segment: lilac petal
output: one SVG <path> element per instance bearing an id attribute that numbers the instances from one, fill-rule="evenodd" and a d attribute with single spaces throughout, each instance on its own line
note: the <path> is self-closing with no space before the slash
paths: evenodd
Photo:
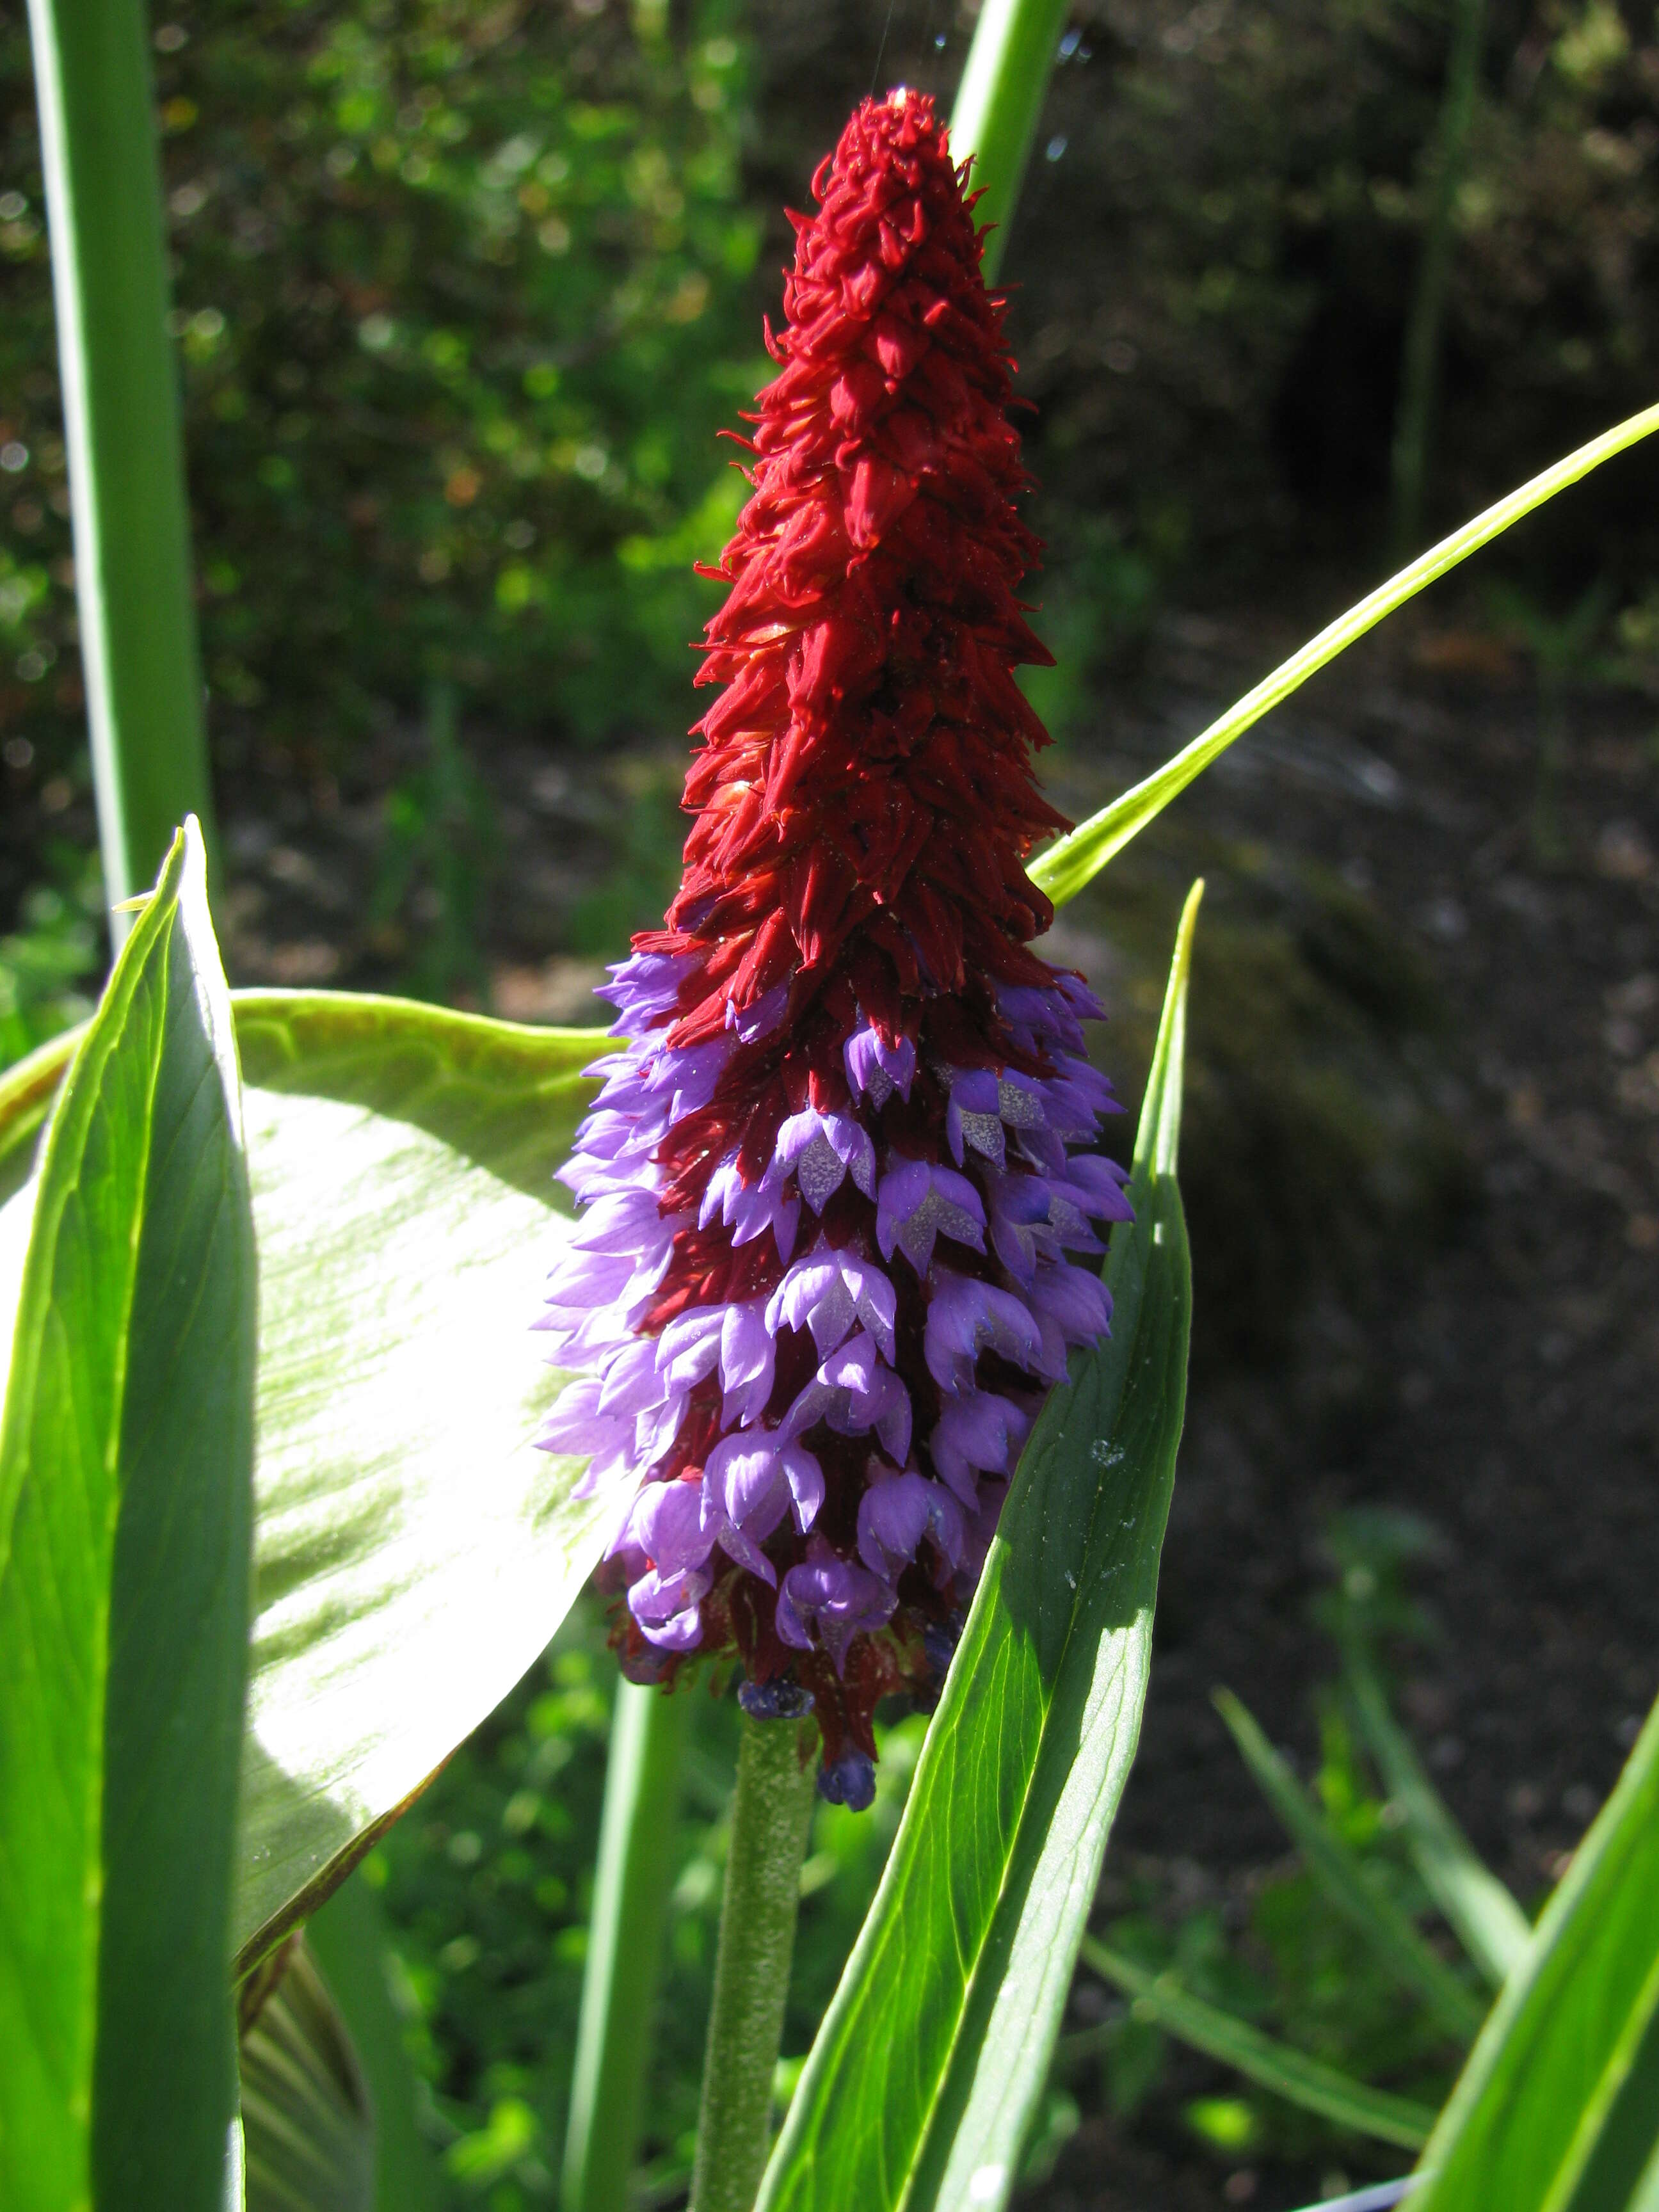
<path id="1" fill-rule="evenodd" d="M 699 1601 L 712 1586 L 713 1577 L 705 1568 L 665 1577 L 652 1570 L 629 1588 L 628 1607 L 646 1638 L 663 1649 L 682 1650 L 695 1648 L 702 1638 Z"/>
<path id="2" fill-rule="evenodd" d="M 716 1167 L 706 1188 L 699 1215 L 699 1225 L 706 1228 L 717 1215 L 732 1231 L 732 1244 L 740 1245 L 772 1229 L 780 1258 L 787 1263 L 793 1249 L 799 1212 L 799 1200 L 786 1194 L 784 1176 L 775 1163 L 756 1185 L 744 1185 L 734 1156 Z"/>
<path id="3" fill-rule="evenodd" d="M 668 1390 L 689 1390 L 714 1371 L 720 1350 L 725 1310 L 716 1307 L 696 1309 L 680 1315 L 666 1327 L 657 1341 L 655 1367 Z"/>
<path id="4" fill-rule="evenodd" d="M 914 1559 L 921 1539 L 930 1534 L 952 1570 L 957 1565 L 963 1551 L 963 1523 L 960 1508 L 947 1490 L 913 1471 L 872 1482 L 860 1500 L 858 1519 L 858 1549 L 866 1566 L 886 1580 L 893 1583 Z"/>
<path id="5" fill-rule="evenodd" d="M 948 1401 L 927 1443 L 937 1473 L 971 1511 L 978 1497 L 977 1472 L 1000 1475 L 1011 1474 L 1031 1425 L 1030 1419 L 1005 1397 L 976 1390 Z"/>
<path id="6" fill-rule="evenodd" d="M 775 1431 L 740 1431 L 721 1439 L 708 1454 L 703 1480 L 703 1517 L 705 1528 L 723 1521 L 746 1529 L 760 1541 L 778 1526 L 788 1507 L 789 1495 L 780 1462 L 780 1443 Z"/>
<path id="7" fill-rule="evenodd" d="M 826 1760 L 818 1770 L 816 1783 L 817 1793 L 829 1803 L 843 1805 L 854 1813 L 866 1810 L 873 1803 L 876 1790 L 874 1761 L 854 1745 L 847 1745 L 834 1763 Z"/>
<path id="8" fill-rule="evenodd" d="M 941 1268 L 937 1271 L 924 1328 L 924 1356 L 930 1372 L 945 1390 L 968 1389 L 972 1384 L 974 1368 L 981 1352 L 988 1346 L 1022 1368 L 1034 1369 L 1040 1357 L 1041 1340 L 1036 1321 L 1025 1304 L 1013 1292 Z"/>
<path id="9" fill-rule="evenodd" d="M 891 1048 L 883 1043 L 875 1030 L 867 1024 L 855 1031 L 843 1044 L 843 1062 L 848 1079 L 855 1094 L 867 1094 L 878 1106 L 896 1091 L 907 1103 L 917 1064 L 914 1041 L 905 1036 Z"/>
<path id="10" fill-rule="evenodd" d="M 890 1258 L 896 1243 L 921 1276 L 932 1261 L 935 1237 L 941 1234 L 982 1251 L 986 1213 L 977 1189 L 963 1175 L 924 1160 L 901 1160 L 882 1177 L 878 1200 L 877 1241 L 884 1257 Z"/>
<path id="11" fill-rule="evenodd" d="M 620 1541 L 637 1547 L 660 1572 L 675 1573 L 703 1565 L 713 1543 L 702 1527 L 702 1484 L 695 1480 L 648 1481 L 640 1491 L 624 1523 Z"/>
<path id="12" fill-rule="evenodd" d="M 1029 1296 L 1038 1314 L 1053 1319 L 1060 1327 L 1068 1344 L 1090 1345 L 1109 1332 L 1112 1300 L 1101 1279 L 1085 1269 L 1061 1263 L 1041 1267 L 1035 1275 Z"/>
<path id="13" fill-rule="evenodd" d="M 873 1143 L 866 1131 L 851 1115 L 822 1115 L 810 1107 L 785 1121 L 779 1132 L 775 1150 L 775 1164 L 793 1169 L 800 1194 L 819 1213 L 848 1173 L 866 1195 L 874 1195 L 876 1165 Z"/>
<path id="14" fill-rule="evenodd" d="M 764 1303 L 757 1299 L 726 1307 L 720 1337 L 720 1377 L 724 1391 L 723 1418 L 751 1424 L 763 1413 L 773 1388 L 775 1357 L 775 1341 L 766 1324 Z"/>
<path id="15" fill-rule="evenodd" d="M 741 1042 L 749 1043 L 770 1033 L 783 1020 L 793 979 L 787 979 L 740 1011 L 729 998 L 726 1005 L 726 1020 L 727 1030 L 735 1030 Z"/>
<path id="16" fill-rule="evenodd" d="M 612 1359 L 605 1376 L 598 1407 L 604 1413 L 634 1414 L 662 1405 L 670 1395 L 671 1386 L 657 1373 L 657 1344 L 651 1339 L 633 1339 Z"/>
<path id="17" fill-rule="evenodd" d="M 1006 1142 L 999 1110 L 999 1086 L 996 1075 L 989 1070 L 975 1070 L 953 1076 L 946 1115 L 947 1143 L 958 1166 L 963 1165 L 966 1144 L 1002 1166 Z"/>
<path id="18" fill-rule="evenodd" d="M 792 1441 L 821 1419 L 838 1435 L 862 1435 L 873 1429 L 887 1455 L 902 1466 L 908 1452 L 912 1419 L 909 1393 L 899 1377 L 881 1361 L 874 1339 L 862 1330 L 823 1361 L 813 1380 L 801 1391 L 786 1415 L 781 1434 Z"/>
<path id="19" fill-rule="evenodd" d="M 635 1446 L 641 1468 L 645 1470 L 659 1463 L 672 1448 L 684 1418 L 687 1401 L 684 1395 L 675 1395 L 663 1406 L 641 1412 L 635 1418 Z"/>
<path id="20" fill-rule="evenodd" d="M 781 1640 L 798 1649 L 811 1650 L 816 1639 L 829 1651 L 838 1674 L 843 1673 L 847 1650 L 854 1636 L 884 1627 L 897 1604 L 896 1594 L 874 1573 L 841 1559 L 821 1537 L 811 1539 L 806 1560 L 789 1570 L 780 1586 L 775 1617 L 775 1628 Z"/>
<path id="21" fill-rule="evenodd" d="M 893 1357 L 896 1298 L 893 1285 L 879 1267 L 849 1253 L 821 1250 L 793 1266 L 766 1305 L 766 1328 L 775 1333 L 781 1324 L 796 1329 L 809 1328 L 821 1358 L 842 1341 L 856 1321 L 871 1333 L 890 1364 Z"/>
<path id="22" fill-rule="evenodd" d="M 1115 1221 L 1133 1219 L 1133 1214 L 1123 1187 L 1128 1180 L 1129 1170 L 1105 1155 L 1075 1154 L 1068 1163 L 1068 1181 L 1073 1188 L 1082 1193 L 1085 1210 L 1096 1217 Z"/>

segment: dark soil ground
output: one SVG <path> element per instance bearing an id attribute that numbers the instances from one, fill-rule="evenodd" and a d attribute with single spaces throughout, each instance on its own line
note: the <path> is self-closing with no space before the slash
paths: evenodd
<path id="1" fill-rule="evenodd" d="M 1252 734 L 1065 915 L 1056 941 L 1121 1011 L 1102 1053 L 1126 1098 L 1135 1096 L 1180 893 L 1201 867 L 1212 885 L 1200 927 L 1184 1175 L 1192 1219 L 1198 1322 L 1188 1419 L 1164 1567 L 1157 1650 L 1140 1754 L 1109 1858 L 1108 1904 L 1133 1875 L 1182 1904 L 1243 1893 L 1284 1847 L 1209 1704 L 1213 1685 L 1232 1686 L 1308 1773 L 1315 1759 L 1312 1687 L 1334 1670 L 1308 1603 L 1329 1577 L 1321 1534 L 1332 1510 L 1367 1504 L 1412 1509 L 1436 1535 L 1416 1583 L 1441 1632 L 1405 1662 L 1401 1712 L 1474 1844 L 1529 1903 L 1552 1882 L 1608 1788 L 1659 1682 L 1659 1551 L 1653 1507 L 1659 1431 L 1659 768 L 1653 703 L 1632 689 L 1583 688 L 1541 702 L 1531 669 L 1487 635 L 1431 627 L 1425 617 L 1368 642 Z M 221 796 L 229 879 L 222 903 L 233 981 L 405 983 L 450 899 L 477 896 L 477 964 L 459 989 L 520 1018 L 588 1018 L 599 949 L 648 918 L 675 858 L 678 747 L 599 761 L 467 735 L 489 803 L 469 861 L 447 890 L 436 832 L 401 903 L 386 896 L 386 788 L 422 760 L 420 733 L 392 732 L 351 790 L 250 757 Z M 1049 759 L 1050 785 L 1076 815 L 1146 772 L 1315 627 L 1332 602 L 1328 583 L 1304 629 L 1288 617 L 1165 616 L 1139 666 Z M 1200 2151 L 1179 2116 L 1185 2098 L 1227 2087 L 1220 2070 L 1186 2057 L 1129 2128 L 1080 2084 L 1085 2118 L 1039 2198 L 1049 2212 L 1175 2212 L 1303 2203 L 1332 2181 L 1331 2160 L 1288 2168 Z M 1560 761 L 1539 805 L 1540 714 Z M 1354 2180 L 1407 2162 L 1351 2158 Z M 14 852 L 43 823 L 8 822 Z M 57 822 L 90 833 L 72 801 Z"/>

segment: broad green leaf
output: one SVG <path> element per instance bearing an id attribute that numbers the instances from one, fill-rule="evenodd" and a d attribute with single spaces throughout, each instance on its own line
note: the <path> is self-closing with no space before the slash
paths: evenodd
<path id="1" fill-rule="evenodd" d="M 388 1977 L 391 1962 L 390 1934 L 379 1899 L 360 1871 L 342 1885 L 306 1925 L 304 1943 L 323 1973 L 356 2054 L 374 2117 L 374 2212 L 434 2212 L 441 2198 L 436 2157 L 419 2131 L 416 2074 L 406 2046 L 404 2021 L 393 2004 Z"/>
<path id="2" fill-rule="evenodd" d="M 0 1074 L 0 1202 L 10 1198 L 28 1176 L 37 1139 L 49 1115 L 68 1066 L 86 1033 L 85 1024 L 53 1038 Z"/>
<path id="3" fill-rule="evenodd" d="M 176 842 L 64 1082 L 36 1179 L 12 1200 L 6 1240 L 31 1224 L 17 1286 L 0 1434 L 0 2197 L 9 2212 L 54 2212 L 94 2202 L 126 2212 L 218 2212 L 234 2089 L 229 2000 L 229 1905 L 247 1629 L 255 1298 L 253 1241 L 229 1007 L 207 913 L 201 843 L 192 823 Z"/>
<path id="4" fill-rule="evenodd" d="M 1477 1966 L 1494 1989 L 1500 1987 L 1530 1945 L 1532 1928 L 1513 1895 L 1480 1862 L 1427 1777 L 1405 1734 L 1394 1721 L 1373 1668 L 1357 1651 L 1349 1651 L 1345 1668 L 1364 1738 L 1392 1797 L 1407 1815 L 1405 1838 L 1422 1880 Z"/>
<path id="5" fill-rule="evenodd" d="M 1046 850 L 1030 866 L 1031 878 L 1058 907 L 1073 896 L 1233 742 L 1315 674 L 1417 593 L 1565 489 L 1659 428 L 1659 406 L 1650 406 L 1566 456 L 1442 540 L 1332 623 L 1158 769 Z"/>
<path id="6" fill-rule="evenodd" d="M 1617 2212 L 1650 2201 L 1659 2154 L 1659 1705 L 1653 1710 L 1619 1783 L 1546 1908 L 1526 1955 L 1511 1973 L 1420 2162 L 1425 2179 L 1411 2200 L 1416 2212 Z"/>
<path id="7" fill-rule="evenodd" d="M 339 994 L 257 992 L 235 996 L 261 1285 L 255 1484 L 256 1594 L 234 1931 L 244 1970 L 323 1900 L 372 1840 L 523 1674 L 553 1633 L 598 1559 L 607 1506 L 571 1496 L 580 1464 L 538 1452 L 530 1440 L 564 1378 L 545 1366 L 533 1328 L 544 1277 L 570 1223 L 554 1176 L 593 1090 L 580 1072 L 606 1046 L 595 1031 L 526 1028 L 411 1002 Z M 0 1211 L 0 1318 L 15 1224 L 21 1194 Z"/>
<path id="8" fill-rule="evenodd" d="M 240 2039 L 240 2059 L 246 2212 L 375 2212 L 375 2117 L 356 2050 L 325 1982 L 302 1938 L 295 1941 L 280 1981 Z"/>
<path id="9" fill-rule="evenodd" d="M 569 1222 L 553 1212 L 554 1176 L 592 1091 L 579 1074 L 599 1045 L 592 1032 L 537 1031 L 392 1000 L 273 994 L 238 1000 L 261 1284 L 256 1475 L 256 1595 L 235 1927 L 245 1964 L 316 1907 L 377 1833 L 508 1691 L 548 1642 L 596 1562 L 608 1505 L 571 1496 L 580 1463 L 537 1451 L 532 1437 L 564 1378 L 545 1365 L 535 1334 L 542 1281 Z"/>
<path id="10" fill-rule="evenodd" d="M 1081 1948 L 1085 1961 L 1133 2000 L 1134 2017 L 1152 2023 L 1190 2046 L 1231 2067 L 1265 2089 L 1344 2127 L 1409 2149 L 1419 2149 L 1428 2139 L 1437 2117 L 1432 2108 L 1363 2084 L 1185 1991 L 1172 1975 L 1152 1973 L 1093 1937 L 1085 1936 Z"/>
<path id="11" fill-rule="evenodd" d="M 1303 1788 L 1243 1705 L 1228 1692 L 1218 1691 L 1213 1700 L 1254 1778 L 1328 1897 L 1368 1943 L 1380 1965 L 1402 1985 L 1414 1990 L 1428 2003 L 1449 2034 L 1465 2044 L 1479 2031 L 1484 2010 L 1443 1960 L 1431 1948 L 1407 1913 L 1392 1898 L 1371 1882 L 1358 1860 Z"/>
<path id="12" fill-rule="evenodd" d="M 1115 1302 L 1112 1338 L 1073 1364 L 1072 1380 L 1052 1395 L 1025 1449 L 921 1759 L 881 1887 L 808 2061 L 760 2193 L 763 2212 L 866 2212 L 1006 2203 L 1025 2132 L 1041 2093 L 1110 1826 L 1135 1752 L 1147 1677 L 1158 1570 L 1183 1409 L 1190 1299 L 1185 1231 L 1176 1182 L 1187 987 L 1198 885 L 1184 913 L 1137 1143 L 1131 1193 L 1137 1218 L 1115 1230 L 1106 1268 Z"/>

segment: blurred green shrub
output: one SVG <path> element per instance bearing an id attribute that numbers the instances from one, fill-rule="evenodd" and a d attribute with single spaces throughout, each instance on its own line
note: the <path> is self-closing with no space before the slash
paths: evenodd
<path id="1" fill-rule="evenodd" d="M 0 938 L 0 1072 L 63 1030 L 89 1017 L 92 1000 L 76 988 L 100 967 L 103 959 L 101 876 L 96 860 L 55 842 L 45 855 L 52 879 L 31 890 L 23 898 L 16 929 Z"/>
<path id="2" fill-rule="evenodd" d="M 215 9 L 179 0 L 155 31 L 206 664 L 216 732 L 256 712 L 262 742 L 332 765 L 352 735 L 386 712 L 416 712 L 433 682 L 454 684 L 470 707 L 591 738 L 664 716 L 684 724 L 691 638 L 707 611 L 690 560 L 718 552 L 744 487 L 714 440 L 763 377 L 745 291 L 761 230 L 739 196 L 750 73 L 733 0 L 696 0 L 670 23 L 666 8 L 447 0 L 242 0 Z M 26 736 L 48 767 L 81 741 L 72 566 L 36 130 L 23 8 L 0 6 L 0 738 Z"/>

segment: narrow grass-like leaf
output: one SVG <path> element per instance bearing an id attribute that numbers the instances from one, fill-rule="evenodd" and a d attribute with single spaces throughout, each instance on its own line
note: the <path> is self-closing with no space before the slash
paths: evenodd
<path id="1" fill-rule="evenodd" d="M 658 1988 L 667 1903 L 674 1871 L 675 1813 L 691 1708 L 689 1698 L 665 1696 L 658 1688 L 619 1681 L 613 1713 L 562 2181 L 562 2212 L 627 2212 L 640 2135 L 652 2015 Z"/>
<path id="2" fill-rule="evenodd" d="M 1137 1219 L 1115 1230 L 1106 1268 L 1115 1302 L 1112 1339 L 1075 1361 L 1071 1380 L 1051 1397 L 1025 1449 L 924 1751 L 881 1887 L 809 2059 L 761 2191 L 763 2212 L 866 2212 L 1006 2203 L 1030 2117 L 1040 2095 L 1111 1822 L 1135 1752 L 1147 1676 L 1157 1578 L 1184 1401 L 1190 1294 L 1185 1231 L 1176 1182 L 1187 983 L 1199 886 L 1184 913 L 1137 1142 L 1132 1193 Z"/>
<path id="3" fill-rule="evenodd" d="M 1433 2108 L 1370 2087 L 1263 2033 L 1249 2024 L 1184 1991 L 1172 1975 L 1152 1973 L 1096 1938 L 1085 1936 L 1081 1948 L 1085 1961 L 1133 2001 L 1134 2016 L 1156 2025 L 1193 2048 L 1233 2068 L 1259 2086 L 1335 2124 L 1408 2149 L 1421 2149 L 1437 2118 Z"/>
<path id="4" fill-rule="evenodd" d="M 605 1045 L 593 1031 L 524 1028 L 409 1002 L 339 994 L 240 994 L 233 1005 L 241 1053 L 261 1289 L 255 1490 L 255 1604 L 234 1931 L 244 1969 L 323 1901 L 373 1838 L 520 1676 L 556 1628 L 597 1559 L 607 1506 L 571 1496 L 580 1464 L 538 1453 L 530 1439 L 562 1380 L 543 1364 L 534 1334 L 541 1279 L 570 1223 L 553 1178 L 592 1091 L 580 1072 Z M 21 1192 L 0 1211 L 0 1310 L 15 1235 Z"/>
<path id="5" fill-rule="evenodd" d="M 1367 1942 L 1380 1965 L 1401 1984 L 1424 1997 L 1449 2035 L 1466 2045 L 1479 2030 L 1484 2010 L 1449 1966 L 1432 1950 L 1403 1909 L 1368 1879 L 1359 1862 L 1310 1796 L 1242 1704 L 1228 1692 L 1218 1690 L 1213 1699 L 1249 1771 L 1328 1898 Z"/>
<path id="6" fill-rule="evenodd" d="M 1335 620 L 1150 776 L 1050 847 L 1030 866 L 1030 877 L 1058 907 L 1072 898 L 1228 746 L 1312 676 L 1434 580 L 1594 469 L 1659 429 L 1659 405 L 1629 418 L 1568 455 L 1442 540 Z"/>
<path id="7" fill-rule="evenodd" d="M 1069 8 L 1068 0 L 983 0 L 951 118 L 951 151 L 957 162 L 972 156 L 971 185 L 981 196 L 975 212 L 978 222 L 993 226 L 983 247 L 983 274 L 988 285 L 996 280 Z"/>
<path id="8" fill-rule="evenodd" d="M 324 1977 L 351 2043 L 368 2095 L 374 2126 L 374 2212 L 436 2212 L 441 2189 L 435 2154 L 421 2133 L 417 2113 L 417 2079 L 408 2050 L 404 2021 L 392 2001 L 390 1982 L 391 1934 L 379 1898 L 360 1871 L 339 1887 L 305 1926 L 304 1945 Z"/>
<path id="9" fill-rule="evenodd" d="M 1651 2187 L 1659 2139 L 1659 1705 L 1653 1710 L 1617 1785 L 1546 1908 L 1527 1954 L 1510 1975 L 1419 2164 L 1425 2179 L 1411 2200 L 1415 2212 L 1627 2212 Z"/>
<path id="10" fill-rule="evenodd" d="M 177 841 L 67 1073 L 35 1180 L 10 1202 L 7 1245 L 29 1224 L 16 1284 L 0 1434 L 0 2195 L 8 2212 L 54 2212 L 91 2203 L 130 2212 L 218 2212 L 234 2089 L 229 1990 L 229 1900 L 247 1632 L 255 1301 L 253 1239 L 229 1008 L 207 914 L 202 847 L 193 824 Z"/>
<path id="11" fill-rule="evenodd" d="M 1356 1651 L 1348 1652 L 1345 1670 L 1364 1737 L 1392 1797 L 1406 1814 L 1405 1839 L 1425 1886 L 1480 1971 L 1494 1988 L 1499 1988 L 1529 1947 L 1533 1929 L 1513 1895 L 1479 1858 L 1431 1783 L 1407 1736 L 1392 1717 L 1380 1684 L 1369 1663 Z"/>
<path id="12" fill-rule="evenodd" d="M 301 1938 L 289 1954 L 282 1979 L 241 2039 L 240 2051 L 246 2212 L 375 2212 L 375 2118 L 369 2095 L 352 2041 L 319 1968 Z"/>

